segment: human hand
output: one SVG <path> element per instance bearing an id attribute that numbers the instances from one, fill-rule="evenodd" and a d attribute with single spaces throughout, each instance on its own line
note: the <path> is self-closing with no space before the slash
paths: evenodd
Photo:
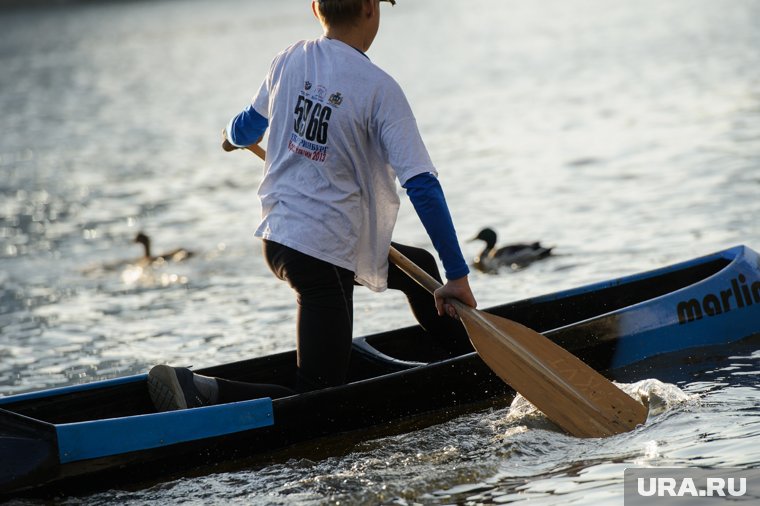
<path id="1" fill-rule="evenodd" d="M 239 148 L 231 144 L 227 139 L 226 133 L 226 129 L 223 129 L 222 133 L 223 135 L 222 149 L 226 152 L 230 152 L 239 149 Z"/>
<path id="2" fill-rule="evenodd" d="M 449 299 L 456 299 L 464 304 L 473 308 L 477 307 L 477 303 L 469 285 L 468 277 L 465 276 L 460 278 L 452 280 L 448 280 L 443 286 L 434 291 L 434 295 L 436 308 L 439 316 L 446 314 L 453 318 L 458 319 L 459 317 L 454 306 Z"/>

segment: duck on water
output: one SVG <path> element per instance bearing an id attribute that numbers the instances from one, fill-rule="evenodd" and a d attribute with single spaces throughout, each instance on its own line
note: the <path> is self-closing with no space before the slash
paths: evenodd
<path id="1" fill-rule="evenodd" d="M 179 262 L 187 259 L 193 256 L 193 252 L 187 250 L 183 248 L 179 248 L 154 256 L 151 253 L 151 242 L 149 237 L 143 232 L 139 232 L 133 241 L 143 245 L 144 251 L 143 257 L 138 260 L 138 263 L 142 265 L 148 265 L 167 262 Z"/>
<path id="2" fill-rule="evenodd" d="M 132 268 L 142 269 L 150 267 L 158 267 L 169 262 L 181 262 L 195 255 L 193 252 L 183 248 L 179 248 L 154 256 L 151 251 L 151 240 L 145 233 L 139 232 L 134 238 L 132 242 L 143 245 L 143 255 L 134 259 L 125 259 L 112 262 L 94 265 L 84 268 L 81 272 L 86 275 L 95 275 Z"/>
<path id="3" fill-rule="evenodd" d="M 473 265 L 478 270 L 488 273 L 496 273 L 502 267 L 517 269 L 525 267 L 533 262 L 550 256 L 553 248 L 542 246 L 540 242 L 512 244 L 498 248 L 496 247 L 497 235 L 493 229 L 484 227 L 471 241 L 480 240 L 486 243 L 485 248 L 475 257 Z"/>

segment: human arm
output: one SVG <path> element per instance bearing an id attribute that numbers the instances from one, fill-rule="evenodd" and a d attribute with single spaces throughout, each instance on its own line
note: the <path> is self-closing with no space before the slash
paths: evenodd
<path id="1" fill-rule="evenodd" d="M 455 298 L 472 307 L 476 307 L 477 303 L 470 288 L 468 278 L 469 269 L 462 254 L 448 207 L 438 179 L 432 173 L 423 173 L 415 176 L 406 181 L 403 185 L 443 264 L 446 279 L 446 283 L 434 293 L 436 307 L 439 315 L 447 314 L 451 316 L 456 316 L 455 308 L 445 300 L 449 298 Z"/>
<path id="2" fill-rule="evenodd" d="M 253 105 L 250 105 L 231 120 L 223 131 L 223 135 L 222 150 L 229 152 L 238 149 L 245 149 L 258 144 L 261 140 L 268 126 L 268 120 L 254 109 Z"/>

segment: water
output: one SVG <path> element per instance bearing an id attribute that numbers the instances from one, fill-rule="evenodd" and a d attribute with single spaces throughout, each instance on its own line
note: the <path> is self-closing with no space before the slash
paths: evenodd
<path id="1" fill-rule="evenodd" d="M 0 7 L 0 353 L 0 395 L 5 395 L 142 372 L 159 361 L 201 367 L 293 348 L 293 294 L 267 271 L 252 233 L 259 216 L 255 194 L 262 163 L 247 153 L 224 154 L 219 148 L 221 127 L 251 98 L 275 53 L 296 39 L 321 33 L 305 2 L 175 0 L 160 2 L 93 2 L 44 8 Z M 537 239 L 556 246 L 557 257 L 512 274 L 472 276 L 472 285 L 482 307 L 653 268 L 739 244 L 760 247 L 760 5 L 750 0 L 539 1 L 485 0 L 454 2 L 400 0 L 395 8 L 383 5 L 383 27 L 369 55 L 403 85 L 441 178 L 461 239 L 473 237 L 482 226 L 495 227 L 502 243 Z M 540 504 L 622 504 L 622 471 L 625 465 L 758 467 L 758 352 L 746 345 L 715 356 L 694 374 L 659 378 L 680 388 L 664 395 L 667 408 L 635 432 L 593 443 L 563 436 L 532 415 L 510 416 L 506 410 L 479 412 L 422 430 L 360 443 L 353 450 L 312 460 L 294 457 L 263 468 L 238 468 L 127 491 L 113 490 L 63 503 L 164 502 L 255 504 L 501 504 L 530 498 Z M 356 290 L 356 335 L 407 325 L 413 321 L 400 295 Z M 142 252 L 131 240 L 139 229 L 149 233 L 158 252 L 182 246 L 198 253 L 189 262 L 140 271 L 128 264 Z M 395 236 L 400 241 L 430 248 L 412 208 L 404 202 Z M 481 246 L 463 241 L 466 256 L 473 257 Z"/>

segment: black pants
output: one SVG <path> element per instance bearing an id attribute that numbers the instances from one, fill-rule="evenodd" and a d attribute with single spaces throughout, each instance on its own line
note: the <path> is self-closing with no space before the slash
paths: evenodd
<path id="1" fill-rule="evenodd" d="M 279 278 L 288 282 L 295 292 L 298 307 L 297 320 L 297 360 L 298 372 L 296 389 L 301 392 L 345 383 L 348 370 L 352 343 L 354 273 L 272 241 L 264 241 L 264 255 L 272 272 Z M 469 342 L 462 324 L 448 317 L 438 317 L 432 296 L 391 262 L 388 274 L 388 288 L 404 291 L 415 317 L 422 327 L 435 335 L 444 336 L 450 348 L 457 351 L 470 351 Z M 425 250 L 393 243 L 394 247 L 440 282 L 441 278 L 434 257 Z M 245 385 L 221 380 L 220 385 L 220 400 L 227 402 L 261 395 L 264 385 Z M 282 396 L 283 392 L 273 391 L 273 396 Z"/>

